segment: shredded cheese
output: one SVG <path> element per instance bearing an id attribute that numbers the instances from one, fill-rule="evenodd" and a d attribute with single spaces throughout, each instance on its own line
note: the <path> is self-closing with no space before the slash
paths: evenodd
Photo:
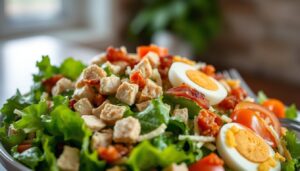
<path id="1" fill-rule="evenodd" d="M 195 136 L 191 135 L 179 135 L 179 140 L 184 140 L 188 139 L 193 141 L 204 142 L 204 143 L 209 142 L 213 142 L 215 141 L 215 137 L 211 136 L 203 136 L 193 135 Z"/>
<path id="2" fill-rule="evenodd" d="M 233 120 L 226 115 L 222 115 L 221 117 L 222 121 L 226 122 L 227 123 L 233 122 L 231 121 Z"/>
<path id="3" fill-rule="evenodd" d="M 164 130 L 168 127 L 164 124 L 161 125 L 156 129 L 146 134 L 139 136 L 138 142 L 139 141 L 141 141 L 151 139 L 160 135 L 166 131 Z"/>
<path id="4" fill-rule="evenodd" d="M 14 109 L 13 113 L 19 116 L 25 115 L 24 114 L 24 112 L 20 111 L 22 110 Z"/>

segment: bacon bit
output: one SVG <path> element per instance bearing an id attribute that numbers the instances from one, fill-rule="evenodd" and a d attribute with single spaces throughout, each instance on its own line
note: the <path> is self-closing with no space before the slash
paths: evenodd
<path id="1" fill-rule="evenodd" d="M 230 94 L 234 96 L 239 100 L 240 100 L 240 101 L 245 99 L 247 97 L 247 93 L 243 88 L 239 87 L 239 88 L 232 89 L 230 93 Z"/>
<path id="2" fill-rule="evenodd" d="M 140 89 L 144 88 L 145 84 L 146 86 L 146 82 L 145 77 L 144 79 L 140 71 L 135 71 L 135 72 L 131 74 L 130 78 L 130 82 L 131 82 L 138 85 Z"/>
<path id="3" fill-rule="evenodd" d="M 128 52 L 123 51 L 123 50 L 111 47 L 108 47 L 106 51 L 106 54 L 107 60 L 111 62 L 122 61 L 128 62 L 131 65 L 129 66 L 133 66 L 139 62 L 134 58 L 130 58 L 130 56 L 126 53 Z"/>
<path id="4" fill-rule="evenodd" d="M 98 79 L 94 79 L 88 80 L 90 79 L 84 79 L 83 81 L 85 85 L 94 86 L 96 86 L 100 85 L 100 80 Z"/>
<path id="5" fill-rule="evenodd" d="M 216 136 L 219 131 L 219 130 L 223 123 L 221 118 L 216 114 L 208 110 L 204 109 L 203 109 L 199 112 L 198 119 L 198 126 L 200 129 L 202 135 L 212 136 Z"/>
<path id="6" fill-rule="evenodd" d="M 69 108 L 73 110 L 74 110 L 74 106 L 77 101 L 75 99 L 71 99 L 69 102 Z"/>
<path id="7" fill-rule="evenodd" d="M 247 93 L 243 88 L 239 87 L 239 88 L 232 89 L 230 92 L 230 95 L 226 97 L 223 101 L 218 104 L 219 107 L 225 110 L 229 110 L 234 109 L 236 105 L 247 97 Z"/>
<path id="8" fill-rule="evenodd" d="M 58 74 L 60 75 L 55 75 L 47 79 L 42 81 L 42 85 L 43 85 L 46 91 L 46 92 L 50 94 L 53 87 L 56 85 L 57 81 L 59 81 L 62 77 L 63 79 L 63 75 Z"/>
<path id="9" fill-rule="evenodd" d="M 121 156 L 124 156 L 128 154 L 129 153 L 129 149 L 123 145 L 119 144 L 118 144 L 114 145 L 114 146 Z"/>
<path id="10" fill-rule="evenodd" d="M 113 163 L 115 161 L 119 160 L 121 157 L 121 155 L 117 149 L 113 146 L 108 146 L 110 147 L 99 147 L 98 150 L 98 156 L 102 159 L 108 162 L 109 163 Z"/>
<path id="11" fill-rule="evenodd" d="M 205 99 L 204 95 L 196 90 L 197 89 L 192 88 L 185 84 L 183 84 L 177 87 L 172 88 L 166 91 L 168 92 L 165 93 L 180 97 L 183 97 L 191 100 L 195 102 L 201 107 L 207 109 L 209 108 L 209 104 L 207 99 Z"/>
<path id="12" fill-rule="evenodd" d="M 200 70 L 204 73 L 210 76 L 214 76 L 215 74 L 216 69 L 215 68 L 213 65 L 207 65 L 202 68 Z"/>
<path id="13" fill-rule="evenodd" d="M 158 70 L 162 78 L 166 78 L 168 75 L 168 71 L 173 62 L 173 59 L 174 57 L 170 55 L 168 55 L 166 56 L 160 57 L 160 64 L 158 68 Z"/>
<path id="14" fill-rule="evenodd" d="M 96 94 L 98 95 L 94 95 L 96 96 L 94 97 L 92 102 L 94 106 L 98 107 L 99 106 L 105 101 L 105 97 L 103 95 L 99 94 Z"/>
<path id="15" fill-rule="evenodd" d="M 31 142 L 30 144 L 26 143 L 22 143 L 18 145 L 17 150 L 20 154 L 21 153 L 32 147 L 32 146 Z"/>

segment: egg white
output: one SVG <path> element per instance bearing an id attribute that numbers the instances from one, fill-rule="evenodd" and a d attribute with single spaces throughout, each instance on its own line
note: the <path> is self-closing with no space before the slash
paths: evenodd
<path id="1" fill-rule="evenodd" d="M 229 129 L 233 126 L 235 126 L 240 129 L 248 129 L 250 132 L 251 130 L 237 123 L 228 123 L 222 127 L 218 135 L 216 143 L 218 152 L 224 161 L 230 168 L 234 170 L 249 171 L 256 171 L 260 163 L 251 162 L 239 153 L 236 148 L 232 147 L 229 147 L 226 143 L 226 134 Z M 281 169 L 280 162 L 276 160 L 276 166 L 270 169 L 269 171 L 278 171 Z M 274 157 L 275 153 L 272 148 L 268 145 L 267 145 L 269 149 L 269 156 L 270 156 Z"/>
<path id="2" fill-rule="evenodd" d="M 189 70 L 197 70 L 192 66 L 184 63 L 178 62 L 176 62 L 172 64 L 169 70 L 168 77 L 172 86 L 178 86 L 184 83 L 190 86 L 200 92 L 204 94 L 206 99 L 209 101 L 210 105 L 214 105 L 219 103 L 220 102 L 227 96 L 227 92 L 226 90 L 218 81 L 211 77 L 208 77 L 217 85 L 218 89 L 214 91 L 215 90 L 209 90 L 202 87 L 195 83 L 191 80 L 189 78 L 186 74 L 186 71 Z"/>

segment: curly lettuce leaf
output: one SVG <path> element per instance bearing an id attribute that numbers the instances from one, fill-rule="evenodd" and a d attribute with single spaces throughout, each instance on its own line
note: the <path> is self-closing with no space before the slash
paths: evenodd
<path id="1" fill-rule="evenodd" d="M 297 118 L 298 114 L 298 111 L 295 104 L 292 104 L 292 105 L 286 108 L 285 112 L 285 116 L 286 118 L 293 119 Z"/>
<path id="2" fill-rule="evenodd" d="M 40 161 L 44 160 L 44 158 L 43 154 L 39 148 L 37 147 L 32 147 L 26 150 L 21 153 L 20 154 L 17 150 L 17 146 L 16 145 L 13 149 L 12 147 L 11 153 L 13 157 L 14 158 L 30 168 L 33 169 L 38 165 Z"/>
<path id="3" fill-rule="evenodd" d="M 33 132 L 35 131 L 43 128 L 43 124 L 41 119 L 42 115 L 44 115 L 47 113 L 48 109 L 47 103 L 43 101 L 37 104 L 33 104 L 29 106 L 22 110 L 22 114 L 23 112 L 21 119 L 17 121 L 13 124 L 16 129 L 23 129 L 25 133 Z"/>
<path id="4" fill-rule="evenodd" d="M 66 59 L 65 59 L 59 68 L 59 73 L 70 79 L 74 81 L 75 80 L 79 77 L 84 68 L 86 67 L 81 61 L 73 59 L 74 58 L 68 58 Z"/>
<path id="5" fill-rule="evenodd" d="M 21 110 L 26 107 L 30 105 L 31 103 L 29 99 L 25 96 L 24 96 L 17 90 L 16 94 L 7 100 L 5 104 L 3 106 L 0 111 L 2 118 L 4 122 L 4 123 L 9 124 L 16 120 L 16 114 L 14 114 L 14 110 L 16 109 Z"/>
<path id="6" fill-rule="evenodd" d="M 283 163 L 282 170 L 284 170 L 291 171 L 300 169 L 299 162 L 300 164 L 300 141 L 297 137 L 296 133 L 292 131 L 287 131 L 285 137 L 284 135 L 283 139 L 285 143 L 286 147 L 290 153 L 292 158 L 294 159 L 290 160 L 289 160 Z"/>
<path id="7" fill-rule="evenodd" d="M 42 146 L 44 153 L 44 160 L 40 167 L 41 167 L 41 170 L 44 170 L 57 171 L 59 170 L 56 163 L 57 161 L 54 151 L 55 151 L 56 141 L 55 137 L 46 135 L 43 135 L 42 140 Z"/>
<path id="8" fill-rule="evenodd" d="M 141 133 L 144 134 L 149 132 L 155 129 L 161 125 L 162 124 L 168 124 L 169 119 L 169 115 L 170 109 L 168 105 L 164 104 L 160 98 L 156 99 L 154 99 L 152 100 L 150 105 L 144 110 L 140 112 L 133 114 L 134 117 L 138 118 L 141 124 Z"/>
<path id="9" fill-rule="evenodd" d="M 8 126 L 4 126 L 0 128 L 0 140 L 2 144 L 3 144 L 6 149 L 9 149 L 16 145 L 21 143 L 26 137 L 26 135 L 23 130 L 18 130 L 12 135 L 8 136 L 7 133 Z"/>
<path id="10" fill-rule="evenodd" d="M 171 164 L 172 163 L 178 163 L 186 160 L 188 157 L 184 152 L 178 149 L 174 146 L 172 145 L 167 147 L 162 150 L 160 150 L 151 145 L 151 143 L 147 141 L 144 141 L 136 147 L 133 150 L 130 154 L 127 164 L 135 171 L 150 170 L 148 169 L 159 167 L 165 167 Z"/>
<path id="11" fill-rule="evenodd" d="M 49 56 L 42 56 L 42 60 L 37 62 L 36 65 L 37 66 L 39 70 L 38 74 L 33 75 L 33 78 L 34 82 L 40 82 L 44 79 L 47 79 L 54 75 L 58 73 L 59 69 L 55 66 L 51 64 Z"/>

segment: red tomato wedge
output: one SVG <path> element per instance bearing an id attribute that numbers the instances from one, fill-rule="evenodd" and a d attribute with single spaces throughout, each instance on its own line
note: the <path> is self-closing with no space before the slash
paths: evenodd
<path id="1" fill-rule="evenodd" d="M 225 171 L 224 167 L 223 166 L 224 162 L 214 153 L 211 153 L 211 154 L 201 159 L 195 163 L 189 166 L 189 171 Z"/>
<path id="2" fill-rule="evenodd" d="M 197 89 L 192 88 L 185 84 L 183 84 L 177 87 L 172 88 L 166 91 L 168 92 L 165 93 L 180 97 L 183 97 L 191 100 L 195 102 L 201 107 L 207 109 L 209 108 L 209 104 L 207 99 L 205 99 L 204 95 L 196 90 Z"/>
<path id="3" fill-rule="evenodd" d="M 262 105 L 271 111 L 279 118 L 284 118 L 285 116 L 285 106 L 280 100 L 276 99 L 269 99 L 265 101 L 264 101 Z"/>
<path id="4" fill-rule="evenodd" d="M 143 57 L 149 52 L 153 52 L 157 54 L 159 56 L 164 56 L 168 55 L 168 49 L 166 48 L 161 47 L 154 45 L 151 45 L 147 46 L 141 46 L 137 47 L 137 52 L 138 56 Z"/>

